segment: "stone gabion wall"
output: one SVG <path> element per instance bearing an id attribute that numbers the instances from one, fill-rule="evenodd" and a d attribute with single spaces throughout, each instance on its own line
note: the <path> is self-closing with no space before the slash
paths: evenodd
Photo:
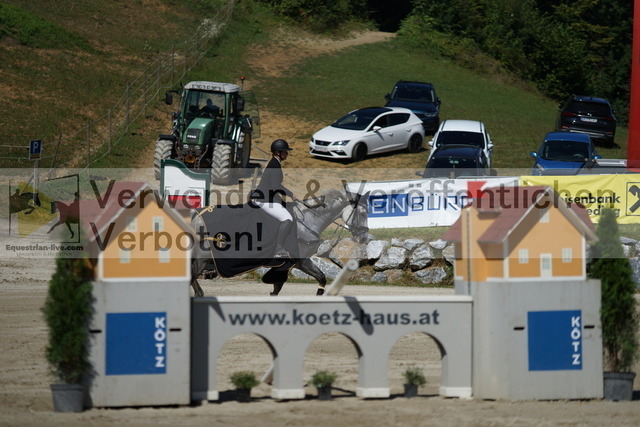
<path id="1" fill-rule="evenodd" d="M 447 276 L 451 274 L 452 269 L 444 266 L 453 266 L 454 252 L 453 244 L 442 240 L 426 241 L 418 238 L 382 240 L 372 240 L 365 244 L 358 244 L 350 238 L 344 238 L 340 240 L 327 240 L 321 244 L 316 254 L 312 259 L 330 280 L 334 279 L 346 261 L 351 258 L 356 259 L 361 267 L 355 274 L 356 279 L 366 282 L 393 283 L 408 275 L 425 284 L 440 284 L 444 282 L 451 282 L 452 278 Z M 634 272 L 634 280 L 640 290 L 640 241 L 621 236 L 621 244 Z M 314 279 L 294 267 L 291 272 L 292 277 L 299 279 Z M 441 259 L 445 262 L 434 262 Z"/>
<path id="2" fill-rule="evenodd" d="M 426 241 L 419 238 L 382 240 L 372 240 L 365 244 L 358 244 L 350 238 L 346 238 L 339 240 L 327 240 L 321 244 L 316 254 L 312 259 L 330 280 L 336 277 L 338 273 L 348 259 L 356 259 L 361 267 L 355 274 L 355 279 L 367 282 L 393 283 L 408 275 L 425 284 L 437 284 L 450 280 L 448 269 L 444 266 L 452 266 L 454 258 L 453 245 L 442 240 Z M 295 268 L 290 272 L 294 278 L 303 279 L 313 279 L 309 276 Z M 445 261 L 435 263 L 433 262 L 439 259 Z"/>

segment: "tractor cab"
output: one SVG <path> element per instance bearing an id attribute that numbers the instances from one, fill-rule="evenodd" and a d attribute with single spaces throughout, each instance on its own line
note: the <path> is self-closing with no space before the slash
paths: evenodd
<path id="1" fill-rule="evenodd" d="M 187 84 L 180 90 L 169 91 L 165 95 L 165 103 L 173 104 L 173 93 L 180 95 L 180 108 L 178 112 L 173 113 L 173 126 L 172 135 L 161 135 L 157 143 L 154 158 L 154 169 L 159 179 L 161 163 L 163 159 L 172 158 L 184 163 L 190 169 L 210 169 L 212 183 L 228 184 L 232 182 L 231 168 L 247 168 L 250 159 L 251 137 L 259 137 L 259 127 L 258 112 L 253 92 L 248 91 L 242 92 L 240 86 L 234 84 L 203 81 L 195 81 Z"/>

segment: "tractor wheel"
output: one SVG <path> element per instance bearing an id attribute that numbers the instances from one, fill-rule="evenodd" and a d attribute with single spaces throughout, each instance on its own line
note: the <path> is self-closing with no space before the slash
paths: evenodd
<path id="1" fill-rule="evenodd" d="M 226 144 L 216 144 L 213 152 L 211 164 L 211 170 L 210 174 L 211 178 L 211 183 L 221 185 L 227 185 L 231 183 L 232 177 L 232 171 L 233 159 L 232 157 L 233 151 L 231 146 Z"/>
<path id="2" fill-rule="evenodd" d="M 240 159 L 239 157 L 240 162 L 239 167 L 243 168 L 247 168 L 249 164 L 252 144 L 252 139 L 251 134 L 244 134 L 243 139 L 242 150 L 240 154 Z"/>
<path id="3" fill-rule="evenodd" d="M 160 179 L 161 175 L 161 164 L 162 160 L 171 158 L 172 151 L 173 147 L 173 141 L 161 139 L 157 140 L 154 155 L 154 161 L 153 165 L 154 169 L 154 174 L 156 179 Z"/>

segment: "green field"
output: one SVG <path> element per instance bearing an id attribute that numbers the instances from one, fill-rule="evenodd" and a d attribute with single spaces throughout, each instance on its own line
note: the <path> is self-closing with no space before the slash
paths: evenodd
<path id="1" fill-rule="evenodd" d="M 205 17 L 214 15 L 216 1 L 200 2 L 161 1 L 162 8 L 152 7 L 148 2 L 128 2 L 115 4 L 93 0 L 78 3 L 70 0 L 34 1 L 10 0 L 6 3 L 19 7 L 34 22 L 55 34 L 68 34 L 63 45 L 45 46 L 22 45 L 5 37 L 0 44 L 0 70 L 6 87 L 11 87 L 11 96 L 0 102 L 7 142 L 43 138 L 50 138 L 78 127 L 92 118 L 105 114 L 110 105 L 125 92 L 128 80 L 138 75 L 146 62 L 190 36 L 190 30 Z M 412 47 L 398 37 L 391 41 L 348 48 L 335 53 L 313 57 L 294 66 L 281 77 L 260 76 L 255 91 L 261 108 L 314 122 L 330 123 L 351 109 L 380 104 L 398 79 L 422 80 L 434 83 L 442 100 L 441 119 L 454 118 L 484 121 L 495 144 L 493 164 L 499 171 L 506 168 L 529 168 L 532 163 L 529 153 L 537 148 L 545 133 L 554 128 L 558 103 L 540 95 L 525 82 L 519 82 L 506 73 L 495 70 L 482 74 L 468 70 L 455 62 Z M 252 1 L 238 2 L 234 17 L 224 34 L 182 82 L 201 79 L 237 82 L 239 77 L 252 74 L 247 50 L 265 48 L 277 32 L 273 29 L 289 25 Z M 127 167 L 145 162 L 139 156 L 153 143 L 157 134 L 169 130 L 168 109 L 157 99 L 157 112 L 150 111 L 134 124 L 112 153 L 93 166 Z M 599 147 L 599 153 L 606 158 L 626 158 L 627 128 L 620 123 L 616 138 L 617 148 Z M 408 168 L 424 167 L 423 158 L 416 158 L 415 164 L 402 165 Z M 145 26 L 131 17 L 146 16 Z M 305 139 L 318 129 L 309 129 Z M 153 120 L 154 113 L 162 118 Z"/>

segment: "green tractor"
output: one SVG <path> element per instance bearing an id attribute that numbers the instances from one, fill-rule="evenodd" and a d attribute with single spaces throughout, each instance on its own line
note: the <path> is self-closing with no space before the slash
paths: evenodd
<path id="1" fill-rule="evenodd" d="M 174 159 L 183 163 L 188 167 L 198 171 L 209 170 L 212 184 L 231 185 L 237 177 L 236 172 L 249 166 L 252 136 L 259 137 L 259 117 L 254 95 L 250 90 L 242 92 L 240 86 L 233 84 L 202 81 L 196 81 L 186 84 L 182 90 L 168 91 L 165 95 L 165 103 L 172 105 L 174 92 L 181 97 L 180 110 L 172 114 L 173 126 L 171 135 L 160 135 L 156 143 L 154 158 L 154 171 L 156 179 L 160 179 L 162 159 Z"/>

